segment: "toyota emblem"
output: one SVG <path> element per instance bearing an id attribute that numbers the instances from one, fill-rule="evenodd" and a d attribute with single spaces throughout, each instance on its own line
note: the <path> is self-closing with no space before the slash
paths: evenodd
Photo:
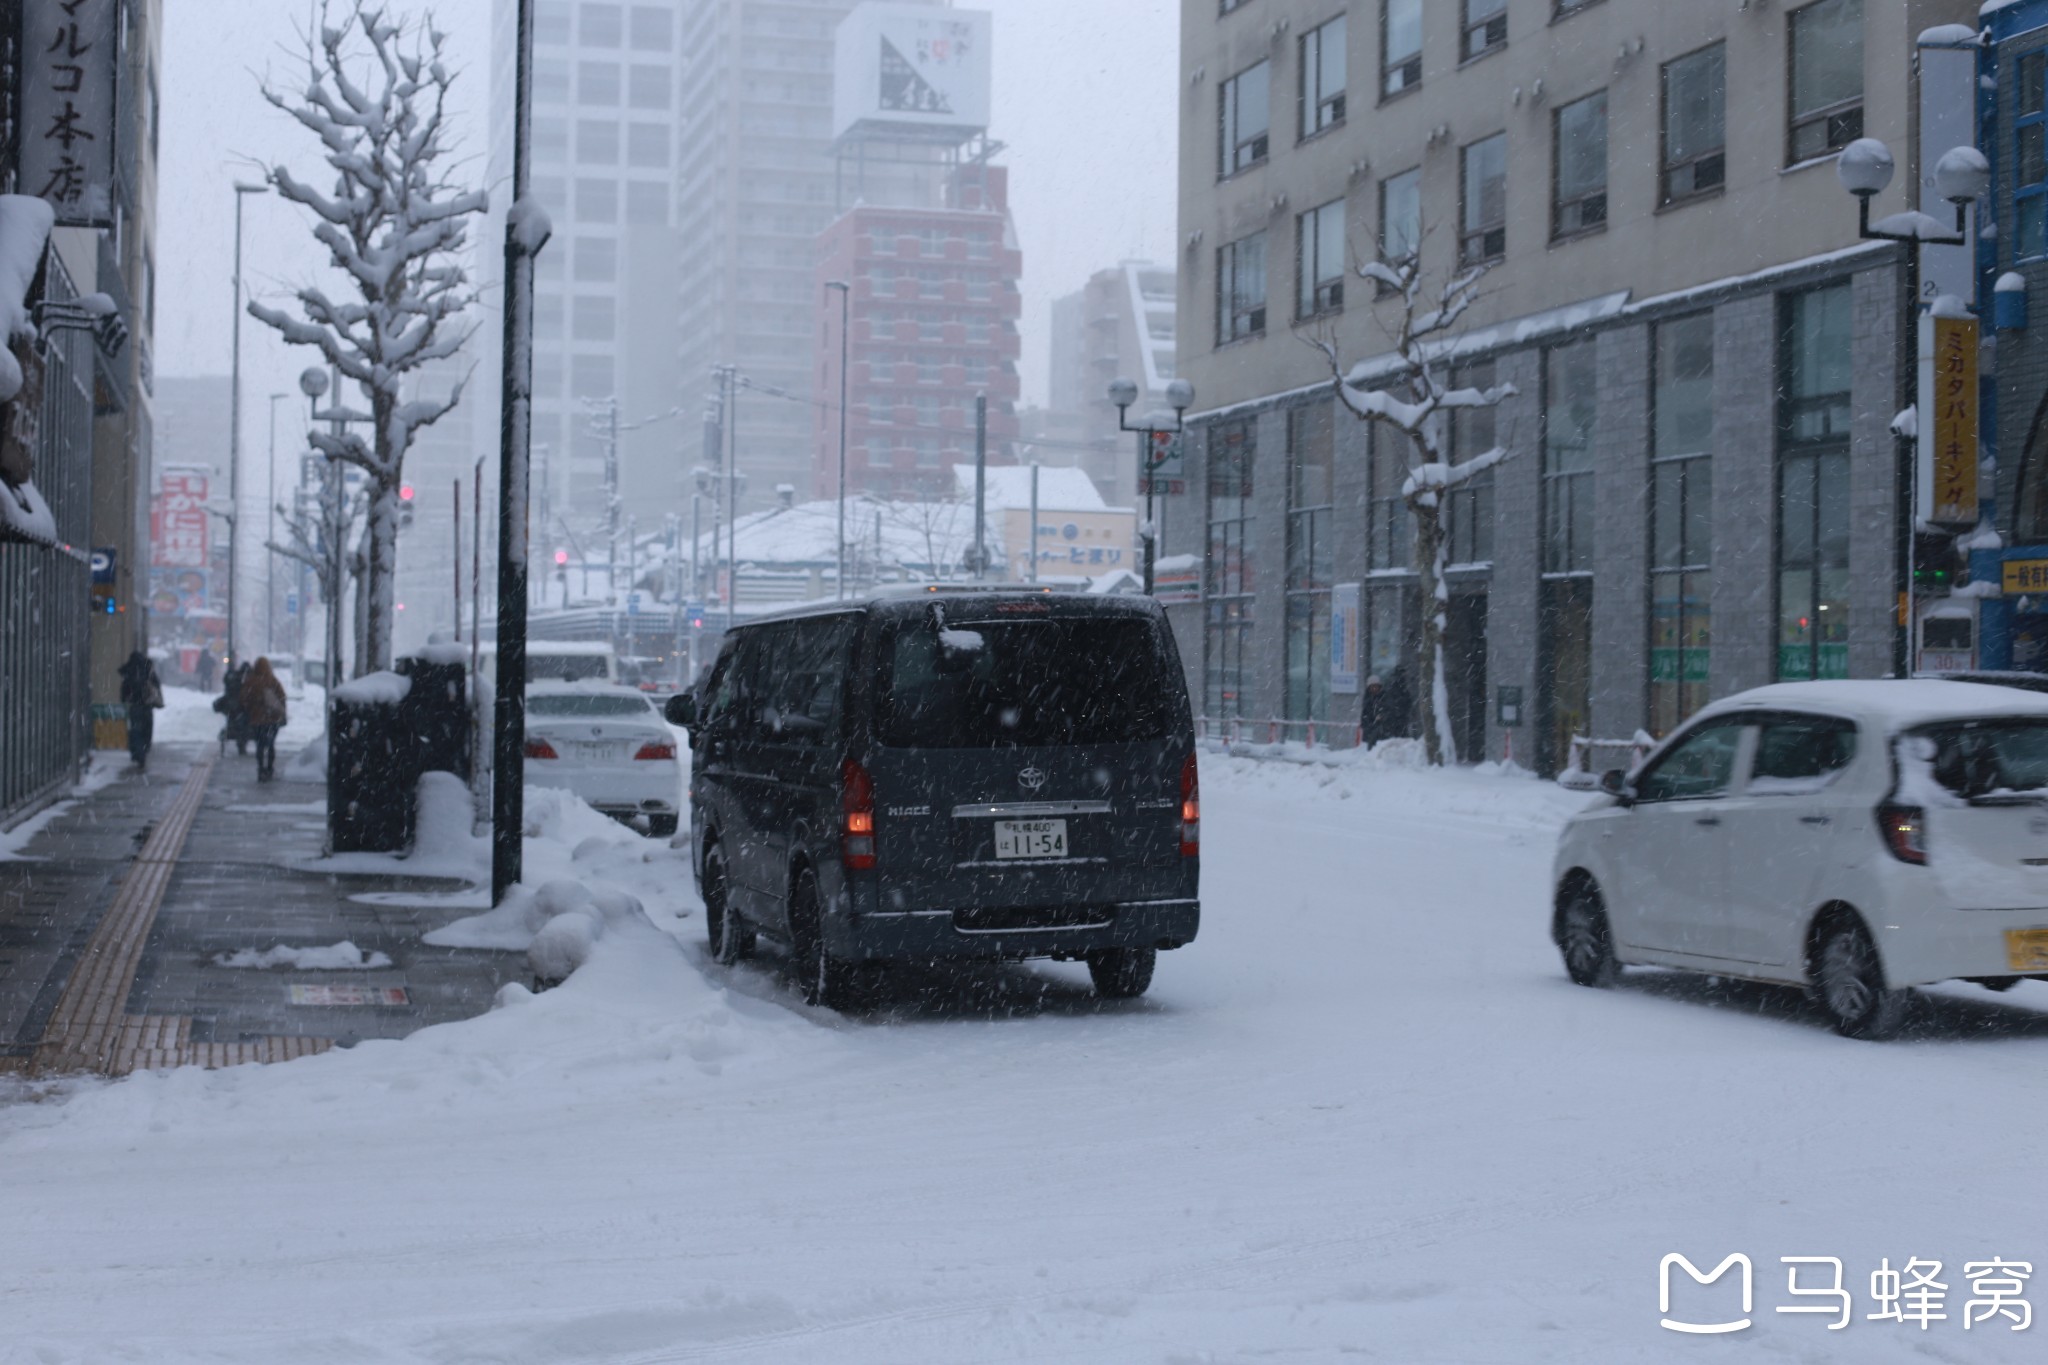
<path id="1" fill-rule="evenodd" d="M 1027 767 L 1019 772 L 1018 781 L 1021 787 L 1027 791 L 1035 792 L 1044 786 L 1047 780 L 1047 775 L 1041 770 L 1035 767 Z"/>

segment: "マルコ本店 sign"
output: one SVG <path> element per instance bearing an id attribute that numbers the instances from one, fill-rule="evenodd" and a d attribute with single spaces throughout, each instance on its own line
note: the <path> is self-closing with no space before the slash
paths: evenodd
<path id="1" fill-rule="evenodd" d="M 46 199 L 55 209 L 57 225 L 112 228 L 117 60 L 117 0 L 25 0 L 22 14 L 20 152 L 19 186 L 23 193 Z"/>
<path id="2" fill-rule="evenodd" d="M 1925 520 L 1942 525 L 1973 527 L 1979 519 L 1978 467 L 1980 458 L 1978 432 L 1978 322 L 1973 316 L 1942 316 L 1937 313 L 1921 318 L 1920 353 L 1920 514 Z"/>

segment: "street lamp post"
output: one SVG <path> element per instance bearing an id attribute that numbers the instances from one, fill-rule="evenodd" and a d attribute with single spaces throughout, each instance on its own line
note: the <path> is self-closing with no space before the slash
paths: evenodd
<path id="1" fill-rule="evenodd" d="M 1128 419 L 1128 409 L 1138 398 L 1138 385 L 1126 378 L 1118 378 L 1109 387 L 1108 396 L 1118 410 L 1120 430 L 1139 434 L 1139 469 L 1144 482 L 1146 512 L 1141 534 L 1144 544 L 1143 590 L 1148 597 L 1154 593 L 1157 538 L 1154 517 L 1154 472 L 1164 464 L 1165 456 L 1154 457 L 1153 445 L 1157 436 L 1163 434 L 1179 435 L 1184 429 L 1184 413 L 1195 401 L 1195 387 L 1185 379 L 1175 379 L 1167 386 L 1166 397 L 1173 410 L 1171 425 L 1164 424 L 1163 414 L 1156 413 L 1134 425 Z"/>
<path id="2" fill-rule="evenodd" d="M 837 596 L 843 600 L 846 594 L 846 505 L 850 283 L 846 281 L 827 281 L 825 288 L 840 293 L 841 311 L 840 385 L 837 496 Z"/>
<path id="3" fill-rule="evenodd" d="M 242 276 L 243 204 L 246 196 L 266 192 L 267 186 L 236 182 L 235 187 L 235 218 L 232 315 L 229 467 L 230 503 L 239 511 L 239 474 L 241 370 L 240 338 L 242 307 Z M 230 519 L 227 600 L 227 640 L 229 659 L 238 661 L 236 642 L 237 577 L 238 569 L 235 521 Z"/>
<path id="4" fill-rule="evenodd" d="M 275 583 L 276 551 L 269 547 L 275 542 L 276 469 L 276 404 L 290 396 L 286 393 L 269 394 L 268 492 L 266 506 L 266 542 L 265 645 L 267 654 L 276 651 L 275 631 Z"/>

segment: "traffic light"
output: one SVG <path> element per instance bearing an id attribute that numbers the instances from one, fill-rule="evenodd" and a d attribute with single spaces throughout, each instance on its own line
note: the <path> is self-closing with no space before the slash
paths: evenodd
<path id="1" fill-rule="evenodd" d="M 1916 594 L 1943 593 L 1961 584 L 1967 576 L 1966 558 L 1957 550 L 1954 536 L 1940 533 L 1918 532 L 1914 535 L 1913 562 L 1913 577 Z"/>
<path id="2" fill-rule="evenodd" d="M 566 550 L 558 549 L 554 555 L 554 562 L 558 569 L 564 569 L 569 561 L 569 555 Z"/>
<path id="3" fill-rule="evenodd" d="M 399 530 L 409 529 L 413 521 L 415 489 L 409 485 L 403 485 L 399 491 L 400 505 Z"/>

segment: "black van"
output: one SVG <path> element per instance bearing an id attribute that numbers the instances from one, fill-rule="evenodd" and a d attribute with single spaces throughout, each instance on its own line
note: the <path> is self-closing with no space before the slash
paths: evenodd
<path id="1" fill-rule="evenodd" d="M 868 999 L 876 966 L 892 960 L 1061 958 L 1086 960 L 1099 994 L 1133 998 L 1148 989 L 1158 951 L 1190 943 L 1198 931 L 1199 828 L 1197 768 L 1190 708 L 1173 635 L 1156 601 L 1029 589 L 936 587 L 796 610 L 739 625 L 695 690 L 669 699 L 667 717 L 692 733 L 693 860 L 714 956 L 728 964 L 752 950 L 757 929 L 788 944 L 810 1002 L 845 1009 Z"/>

